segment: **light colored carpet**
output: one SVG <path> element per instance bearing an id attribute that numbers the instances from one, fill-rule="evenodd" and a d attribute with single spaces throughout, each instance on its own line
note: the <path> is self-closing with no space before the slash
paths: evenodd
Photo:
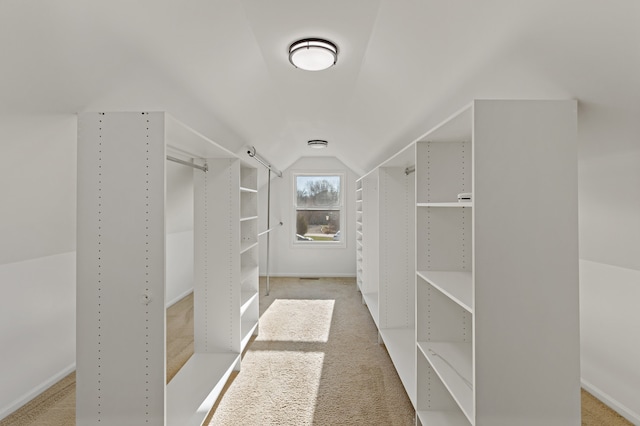
<path id="1" fill-rule="evenodd" d="M 322 425 L 345 424 L 396 425 L 413 424 L 413 412 L 383 346 L 377 345 L 377 332 L 352 279 L 336 279 L 309 280 L 290 278 L 271 278 L 271 296 L 265 297 L 262 281 L 260 335 L 245 352 L 241 373 L 232 375 L 233 379 L 209 420 L 211 425 L 232 425 L 305 424 Z M 70 374 L 14 413 L 0 422 L 0 426 L 69 426 L 75 424 L 75 374 Z M 193 352 L 193 296 L 188 296 L 167 310 L 167 380 L 171 379 Z M 631 424 L 583 390 L 582 397 L 582 426 L 626 426 Z"/>
<path id="2" fill-rule="evenodd" d="M 272 279 L 270 297 L 261 297 L 260 333 L 248 349 L 242 361 L 242 368 L 232 385 L 223 397 L 209 424 L 213 426 L 242 425 L 414 425 L 414 411 L 384 347 L 377 343 L 377 330 L 352 279 L 330 279 L 308 280 L 292 278 Z"/>

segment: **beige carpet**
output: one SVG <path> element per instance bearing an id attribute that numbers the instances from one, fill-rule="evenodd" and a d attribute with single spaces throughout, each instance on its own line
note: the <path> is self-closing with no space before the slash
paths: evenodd
<path id="1" fill-rule="evenodd" d="M 270 296 L 261 298 L 260 333 L 248 349 L 242 361 L 242 368 L 232 385 L 223 397 L 209 425 L 414 425 L 413 409 L 384 347 L 377 344 L 377 331 L 364 305 L 352 279 L 331 279 L 309 280 L 290 278 L 272 279 Z"/>
<path id="2" fill-rule="evenodd" d="M 297 424 L 329 425 L 340 424 L 393 425 L 413 424 L 413 411 L 383 346 L 377 345 L 377 333 L 352 279 L 332 279 L 310 280 L 271 278 L 271 296 L 264 297 L 264 286 L 261 291 L 261 317 L 260 334 L 250 345 L 244 356 L 241 372 L 236 375 L 210 418 L 210 425 L 282 425 Z M 66 426 L 75 424 L 75 375 L 71 374 L 1 422 L 0 426 Z M 190 295 L 167 310 L 167 380 L 171 379 L 193 352 L 193 299 Z M 625 426 L 631 424 L 589 394 L 582 391 L 582 426 Z"/>

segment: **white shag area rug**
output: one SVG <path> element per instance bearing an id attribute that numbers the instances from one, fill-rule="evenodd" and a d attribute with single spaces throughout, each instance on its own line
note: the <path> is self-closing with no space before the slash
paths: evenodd
<path id="1" fill-rule="evenodd" d="M 414 424 L 414 411 L 384 346 L 378 344 L 376 327 L 352 279 L 323 278 L 315 280 L 292 278 L 270 278 L 271 290 L 269 296 L 264 296 L 265 288 L 261 281 L 261 315 L 258 335 L 248 348 L 243 358 L 241 370 L 222 398 L 208 424 L 214 426 L 313 425 L 372 425 L 401 426 Z"/>

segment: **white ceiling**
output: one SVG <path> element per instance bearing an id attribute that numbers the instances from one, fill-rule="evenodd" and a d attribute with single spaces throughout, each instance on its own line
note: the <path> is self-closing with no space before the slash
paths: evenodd
<path id="1" fill-rule="evenodd" d="M 585 114 L 596 111 L 640 113 L 640 2 L 634 0 L 241 0 L 0 0 L 0 114 L 73 113 L 88 110 L 164 110 L 238 154 L 249 144 L 281 170 L 286 168 L 300 157 L 313 155 L 336 156 L 360 175 L 474 98 L 578 98 Z M 324 37 L 336 43 L 341 51 L 337 65 L 327 71 L 312 73 L 295 69 L 288 63 L 287 48 L 291 42 L 303 37 Z M 329 149 L 316 151 L 306 147 L 307 139 L 328 139 Z"/>

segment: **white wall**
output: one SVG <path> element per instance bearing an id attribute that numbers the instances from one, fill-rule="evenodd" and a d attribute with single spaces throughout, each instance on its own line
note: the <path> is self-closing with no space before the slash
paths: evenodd
<path id="1" fill-rule="evenodd" d="M 0 265 L 0 281 L 3 295 L 0 299 L 0 344 L 2 355 L 0 366 L 0 419 L 6 416 L 70 372 L 75 369 L 75 251 L 7 264 Z"/>
<path id="2" fill-rule="evenodd" d="M 274 177 L 271 184 L 271 227 L 281 221 L 284 225 L 275 229 L 270 235 L 270 276 L 320 277 L 356 276 L 355 247 L 355 182 L 357 175 L 335 157 L 302 157 L 283 172 L 282 178 Z M 344 184 L 346 213 L 340 234 L 346 235 L 346 248 L 315 247 L 294 245 L 295 229 L 295 217 L 293 209 L 293 172 L 318 173 L 340 172 L 345 174 L 346 180 Z M 265 184 L 259 191 L 259 199 L 260 231 L 266 229 L 267 188 Z M 260 274 L 265 276 L 266 266 L 266 236 L 261 236 L 260 241 Z M 260 173 L 265 172 L 261 166 Z"/>
<path id="3" fill-rule="evenodd" d="M 72 369 L 75 362 L 75 251 L 76 123 L 75 115 L 40 115 L 36 116 L 0 116 L 0 158 L 2 206 L 0 210 L 0 286 L 0 343 L 2 358 L 0 365 L 0 418 L 5 416 Z"/>
<path id="4" fill-rule="evenodd" d="M 583 386 L 607 404 L 614 408 L 635 424 L 640 424 L 640 370 L 637 363 L 640 358 L 640 322 L 637 317 L 638 305 L 640 298 L 640 271 L 590 261 L 582 260 L 580 266 L 581 350 L 581 364 Z"/>
<path id="5" fill-rule="evenodd" d="M 635 111 L 623 111 L 601 105 L 587 104 L 582 109 L 579 130 L 580 149 L 579 153 L 580 257 L 581 360 L 583 386 L 635 424 L 640 424 L 640 311 L 640 218 L 640 107 Z"/>

